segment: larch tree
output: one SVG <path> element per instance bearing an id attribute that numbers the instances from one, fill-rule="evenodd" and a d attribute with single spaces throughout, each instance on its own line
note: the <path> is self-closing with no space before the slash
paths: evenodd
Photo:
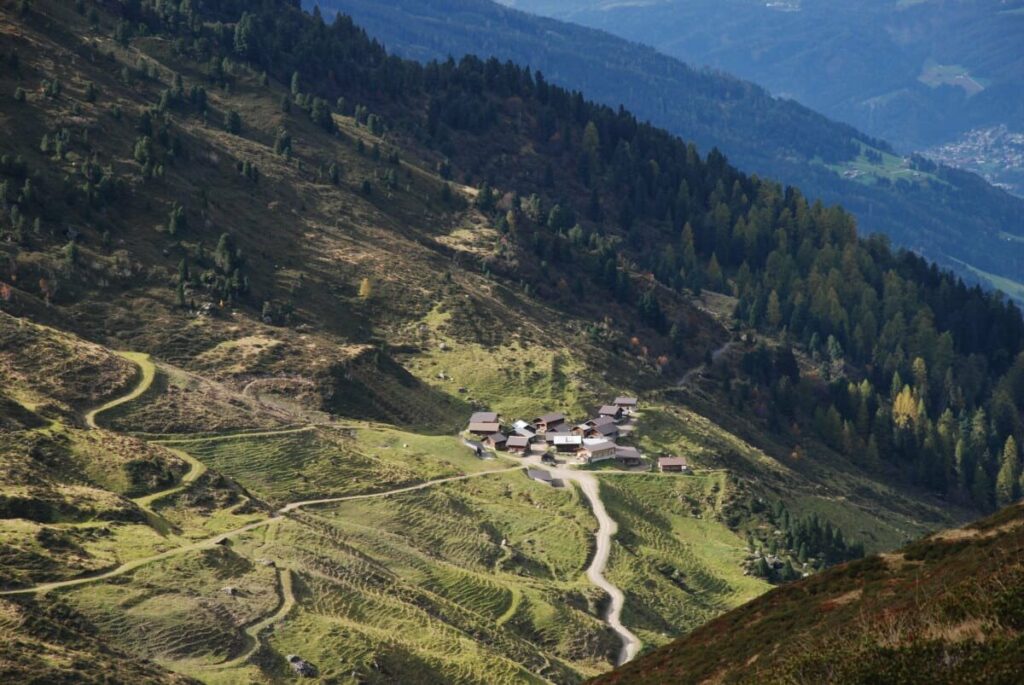
<path id="1" fill-rule="evenodd" d="M 1003 449 L 1000 468 L 997 476 L 995 490 L 996 504 L 1001 507 L 1009 505 L 1016 500 L 1019 494 L 1020 464 L 1017 444 L 1015 439 L 1012 435 L 1007 438 Z"/>

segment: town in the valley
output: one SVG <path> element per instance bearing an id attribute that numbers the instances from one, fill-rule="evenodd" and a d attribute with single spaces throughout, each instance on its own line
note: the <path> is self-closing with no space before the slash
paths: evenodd
<path id="1" fill-rule="evenodd" d="M 596 410 L 596 415 L 579 423 L 573 423 L 564 413 L 554 412 L 539 415 L 530 420 L 516 419 L 506 424 L 498 412 L 478 411 L 471 415 L 466 432 L 476 439 L 468 443 L 482 457 L 487 449 L 525 457 L 540 456 L 542 463 L 553 465 L 562 464 L 584 467 L 611 461 L 623 468 L 642 471 L 654 468 L 665 473 L 687 473 L 691 470 L 684 456 L 659 455 L 652 465 L 636 446 L 625 444 L 635 428 L 638 414 L 638 398 L 621 396 Z M 539 480 L 551 481 L 544 472 L 532 468 L 530 475 Z"/>

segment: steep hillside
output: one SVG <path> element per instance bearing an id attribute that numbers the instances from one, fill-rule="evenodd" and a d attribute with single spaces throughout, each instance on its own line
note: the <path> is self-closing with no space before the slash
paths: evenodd
<path id="1" fill-rule="evenodd" d="M 593 682 L 598 683 L 757 683 L 761 682 L 1018 683 L 1024 651 L 1024 602 L 1020 591 L 1024 576 L 1024 505 L 1018 504 L 967 527 L 936 533 L 897 552 L 866 558 L 777 589 L 705 625 L 685 637 Z"/>
<path id="2" fill-rule="evenodd" d="M 600 674 L 636 645 L 659 646 L 784 581 L 965 521 L 1015 493 L 1019 454 L 1006 447 L 1019 432 L 1021 319 L 1018 309 L 877 240 L 860 241 L 849 214 L 806 201 L 799 191 L 749 177 L 671 135 L 555 86 L 525 68 L 474 59 L 424 66 L 391 57 L 346 18 L 327 25 L 288 2 L 38 2 L 4 9 L 0 120 L 4 134 L 0 303 L 0 568 L 0 618 L 33 658 L 3 652 L 3 679 L 67 681 L 117 660 L 111 678 L 243 683 L 284 682 L 314 672 L 332 682 L 573 683 Z M 558 410 L 580 421 L 623 392 L 641 396 L 640 411 L 622 427 L 624 444 L 644 451 L 640 468 L 555 466 L 563 488 L 527 476 L 541 459 L 477 453 L 462 431 L 470 412 L 490 408 L 510 421 Z M 686 456 L 691 474 L 646 470 L 661 452 Z M 771 392 L 789 400 L 776 415 L 763 409 Z"/>
<path id="3" fill-rule="evenodd" d="M 527 14 L 487 0 L 406 0 L 384 3 L 361 0 L 306 1 L 304 7 L 347 13 L 396 53 L 419 60 L 457 58 L 466 54 L 491 55 L 541 70 L 549 80 L 615 108 L 624 105 L 641 117 L 696 143 L 703 152 L 718 147 L 739 168 L 800 187 L 810 197 L 841 205 L 856 215 L 864 233 L 882 232 L 894 241 L 952 269 L 968 280 L 1000 288 L 1019 301 L 1024 295 L 1020 236 L 1024 234 L 1024 201 L 993 187 L 976 175 L 941 165 L 917 156 L 904 157 L 883 141 L 825 117 L 792 100 L 774 97 L 761 87 L 720 72 L 695 69 L 649 47 L 614 36 L 632 28 L 629 38 L 650 45 L 652 38 L 692 8 L 674 3 L 626 3 L 579 16 L 590 22 L 604 22 L 606 18 L 650 12 L 660 19 L 652 29 L 640 20 L 602 23 L 607 32 Z M 751 15 L 794 16 L 758 6 L 751 0 L 737 0 L 718 6 L 722 12 L 758 23 Z M 798 42 L 815 33 L 820 12 L 809 29 L 799 31 L 781 30 L 771 36 Z M 674 39 L 682 32 L 712 31 L 707 22 L 694 19 L 669 35 Z M 560 15 L 574 5 L 560 2 L 537 6 Z M 690 64 L 702 65 L 707 61 L 702 54 L 686 53 Z M 749 43 L 746 32 L 728 44 L 741 48 Z M 891 139 L 902 144 L 908 137 L 902 134 Z M 805 105 L 816 101 L 800 98 Z"/>

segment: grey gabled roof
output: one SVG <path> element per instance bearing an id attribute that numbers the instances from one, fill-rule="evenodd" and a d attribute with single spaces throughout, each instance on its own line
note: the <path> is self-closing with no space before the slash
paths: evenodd
<path id="1" fill-rule="evenodd" d="M 534 469 L 530 468 L 527 472 L 528 477 L 533 478 L 531 479 L 547 482 L 551 482 L 552 478 L 550 472 L 540 469 Z"/>
<path id="2" fill-rule="evenodd" d="M 476 412 L 471 415 L 470 423 L 493 423 L 498 422 L 498 413 L 494 412 Z"/>
<path id="3" fill-rule="evenodd" d="M 604 423 L 593 426 L 592 430 L 593 430 L 604 436 L 615 434 L 619 432 L 618 426 L 613 423 Z"/>
<path id="4" fill-rule="evenodd" d="M 552 423 L 552 422 L 563 421 L 565 420 L 565 415 L 561 413 L 553 412 L 542 415 L 536 419 L 535 418 L 535 422 Z"/>
<path id="5" fill-rule="evenodd" d="M 614 402 L 615 405 L 624 406 L 635 406 L 637 403 L 637 398 L 631 397 L 620 396 L 615 399 Z"/>

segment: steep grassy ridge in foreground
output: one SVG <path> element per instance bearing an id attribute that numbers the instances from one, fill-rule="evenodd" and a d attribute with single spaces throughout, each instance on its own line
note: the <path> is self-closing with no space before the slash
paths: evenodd
<path id="1" fill-rule="evenodd" d="M 777 589 L 714 620 L 685 637 L 595 681 L 601 684 L 812 682 L 849 683 L 984 683 L 992 685 L 1018 683 L 1024 652 L 1024 505 L 1017 504 L 977 523 L 932 535 L 897 552 L 868 557 Z"/>

